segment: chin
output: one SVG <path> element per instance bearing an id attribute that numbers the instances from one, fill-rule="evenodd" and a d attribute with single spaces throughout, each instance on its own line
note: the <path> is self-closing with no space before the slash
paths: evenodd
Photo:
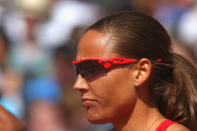
<path id="1" fill-rule="evenodd" d="M 90 123 L 95 124 L 105 124 L 110 123 L 108 121 L 99 119 L 93 119 L 87 118 Z"/>
<path id="2" fill-rule="evenodd" d="M 106 124 L 110 122 L 105 116 L 104 118 L 104 115 L 93 113 L 87 112 L 87 119 L 90 123 L 95 124 Z"/>

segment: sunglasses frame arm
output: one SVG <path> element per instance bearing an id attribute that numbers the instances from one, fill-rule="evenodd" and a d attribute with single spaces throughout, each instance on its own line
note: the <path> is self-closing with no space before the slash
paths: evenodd
<path id="1" fill-rule="evenodd" d="M 118 65 L 122 65 L 136 62 L 137 60 L 138 59 L 134 59 L 120 58 L 116 58 L 112 59 L 100 60 L 99 63 L 102 63 L 105 69 L 107 69 L 111 67 L 113 65 L 117 64 Z"/>
<path id="2" fill-rule="evenodd" d="M 90 59 L 85 59 L 78 61 L 72 61 L 73 64 L 77 64 L 83 62 L 83 61 L 87 61 L 88 60 L 89 61 L 94 60 L 98 61 L 98 63 L 102 64 L 106 70 L 107 69 L 109 68 L 113 65 L 116 64 L 121 65 L 126 64 L 133 63 L 137 61 L 137 59 L 131 59 L 125 58 L 121 58 L 107 59 L 92 58 L 88 58 Z"/>
<path id="3" fill-rule="evenodd" d="M 85 59 L 78 61 L 72 61 L 73 64 L 77 64 L 82 62 L 85 61 L 95 61 L 95 60 L 102 64 L 103 64 L 104 68 L 107 69 L 111 67 L 112 65 L 117 64 L 121 65 L 122 63 L 122 65 L 125 64 L 133 63 L 137 61 L 137 59 L 122 58 L 118 58 L 108 59 L 92 58 L 87 58 L 89 59 Z M 160 58 L 156 59 L 156 62 L 161 62 L 162 60 L 163 59 Z"/>

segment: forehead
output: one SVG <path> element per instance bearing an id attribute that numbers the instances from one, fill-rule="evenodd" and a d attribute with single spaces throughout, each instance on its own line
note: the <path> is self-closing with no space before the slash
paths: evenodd
<path id="1" fill-rule="evenodd" d="M 118 54 L 113 53 L 109 47 L 108 45 L 110 40 L 110 36 L 109 34 L 105 34 L 97 31 L 91 30 L 89 30 L 89 31 L 85 33 L 81 39 L 78 44 L 77 55 L 76 59 L 79 60 L 85 59 L 88 58 L 107 58 L 114 57 Z"/>

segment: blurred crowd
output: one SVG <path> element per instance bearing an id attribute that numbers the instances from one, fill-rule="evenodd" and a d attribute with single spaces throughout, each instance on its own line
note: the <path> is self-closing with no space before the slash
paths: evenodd
<path id="1" fill-rule="evenodd" d="M 72 86 L 76 77 L 73 70 L 72 61 L 75 57 L 77 41 L 88 26 L 104 16 L 108 15 L 112 13 L 124 10 L 135 10 L 140 11 L 152 16 L 162 23 L 170 35 L 173 43 L 172 50 L 183 55 L 195 64 L 197 59 L 197 4 L 196 0 L 0 0 L 0 104 L 19 119 L 25 122 L 28 131 L 108 131 L 112 128 L 112 124 L 98 125 L 91 124 L 86 120 L 85 111 L 81 106 L 79 98 L 81 95 L 74 91 Z"/>

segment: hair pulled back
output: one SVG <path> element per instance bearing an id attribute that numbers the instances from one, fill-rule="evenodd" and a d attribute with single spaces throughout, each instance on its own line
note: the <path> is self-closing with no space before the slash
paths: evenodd
<path id="1" fill-rule="evenodd" d="M 113 51 L 123 56 L 124 57 L 141 59 L 139 58 L 147 58 L 151 60 L 153 66 L 151 75 L 150 86 L 149 86 L 151 95 L 156 101 L 158 108 L 163 115 L 167 118 L 178 122 L 186 126 L 192 130 L 197 129 L 196 124 L 197 126 L 197 73 L 194 67 L 190 62 L 181 56 L 172 52 L 170 48 L 171 46 L 171 41 L 169 36 L 161 24 L 151 17 L 138 12 L 121 12 L 104 18 L 97 22 L 93 25 L 88 28 L 88 30 L 95 30 L 110 35 L 109 45 L 110 45 Z M 158 58 L 162 58 L 162 62 L 154 62 Z"/>

